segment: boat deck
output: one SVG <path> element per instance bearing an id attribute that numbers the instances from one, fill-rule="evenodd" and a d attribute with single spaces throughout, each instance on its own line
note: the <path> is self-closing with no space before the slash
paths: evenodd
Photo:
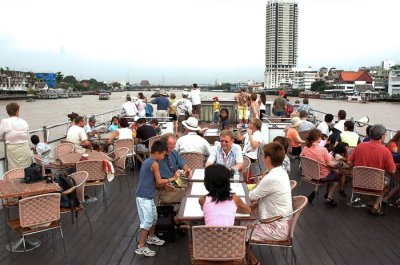
<path id="1" fill-rule="evenodd" d="M 322 195 L 318 200 L 314 200 L 313 206 L 309 205 L 305 208 L 300 218 L 295 235 L 294 249 L 301 264 L 400 264 L 400 229 L 398 225 L 400 221 L 400 209 L 389 207 L 386 216 L 378 217 L 368 215 L 366 209 L 351 209 L 337 196 L 338 208 L 330 208 L 324 205 Z M 156 257 L 151 258 L 135 255 L 136 235 L 139 223 L 134 196 L 134 187 L 137 183 L 138 177 L 137 171 L 128 171 L 131 190 L 130 196 L 125 179 L 120 179 L 122 183 L 122 192 L 117 179 L 107 186 L 108 208 L 104 209 L 100 188 L 96 191 L 99 201 L 87 205 L 87 209 L 91 219 L 94 232 L 93 239 L 90 239 L 90 233 L 87 221 L 83 214 L 79 214 L 79 231 L 76 225 L 71 225 L 71 214 L 65 214 L 62 218 L 62 223 L 68 256 L 69 264 L 84 265 L 129 264 L 133 265 L 168 264 L 190 264 L 187 235 L 178 235 L 175 243 L 170 243 L 160 247 L 151 247 L 158 252 Z M 36 235 L 43 242 L 40 247 L 28 253 L 28 264 L 65 264 L 62 245 L 58 235 L 55 244 L 56 250 L 52 249 L 51 233 L 43 233 Z M 0 217 L 0 264 L 24 264 L 25 258 L 23 253 L 15 253 L 11 256 L 5 247 L 7 243 L 4 227 L 4 219 Z M 257 248 L 256 253 L 262 264 L 284 264 L 283 255 L 280 249 Z M 292 178 L 298 180 L 298 161 L 292 164 Z M 307 194 L 312 190 L 311 185 L 305 184 L 301 186 L 300 194 Z M 12 232 L 13 238 L 18 238 L 16 234 Z M 298 193 L 298 186 L 293 193 Z M 92 194 L 91 187 L 88 192 Z"/>

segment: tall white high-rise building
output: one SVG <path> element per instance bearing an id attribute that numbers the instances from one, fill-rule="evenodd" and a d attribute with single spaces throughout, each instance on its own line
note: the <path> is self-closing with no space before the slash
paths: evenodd
<path id="1" fill-rule="evenodd" d="M 297 63 L 298 24 L 298 5 L 296 1 L 292 0 L 271 0 L 267 3 L 266 10 L 266 39 L 265 62 L 264 85 L 265 88 L 270 89 L 278 88 L 282 80 L 292 79 L 293 75 L 292 68 L 296 67 Z"/>

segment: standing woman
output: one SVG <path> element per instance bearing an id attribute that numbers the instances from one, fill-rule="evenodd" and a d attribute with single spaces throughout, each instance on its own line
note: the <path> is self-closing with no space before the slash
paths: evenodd
<path id="1" fill-rule="evenodd" d="M 261 119 L 261 121 L 263 117 L 263 113 L 265 116 L 266 112 L 266 97 L 265 93 L 261 93 L 260 96 L 259 101 L 258 101 L 260 113 L 259 115 L 259 119 Z"/>
<path id="2" fill-rule="evenodd" d="M 177 116 L 176 112 L 177 110 L 177 106 L 173 106 L 173 105 L 176 101 L 176 97 L 175 93 L 171 93 L 170 96 L 170 106 L 168 112 L 170 118 L 172 118 L 173 122 L 173 127 L 176 134 L 178 131 L 177 120 Z"/>
<path id="3" fill-rule="evenodd" d="M 7 170 L 9 170 L 22 167 L 22 168 L 29 167 L 32 162 L 32 156 L 28 141 L 29 137 L 29 129 L 28 125 L 26 121 L 19 117 L 20 112 L 19 111 L 20 107 L 18 103 L 13 102 L 6 105 L 6 110 L 10 118 L 2 119 L 0 126 L 0 140 L 5 140 L 7 155 Z"/>
<path id="4" fill-rule="evenodd" d="M 145 98 L 143 93 L 141 92 L 139 92 L 138 95 L 138 99 L 135 103 L 136 106 L 138 111 L 138 116 L 141 117 L 146 117 L 146 110 L 145 112 L 146 104 L 146 98 Z"/>

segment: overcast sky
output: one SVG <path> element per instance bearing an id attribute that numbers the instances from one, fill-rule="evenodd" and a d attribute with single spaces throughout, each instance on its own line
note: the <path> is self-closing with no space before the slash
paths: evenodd
<path id="1" fill-rule="evenodd" d="M 94 78 L 100 81 L 127 80 L 133 84 L 147 78 L 152 84 L 188 84 L 195 82 L 203 83 L 248 81 L 247 80 L 263 81 L 265 45 L 265 0 L 70 0 L 2 0 L 0 20 L 0 66 L 16 70 L 40 72 L 61 72 L 65 75 L 73 75 L 79 79 Z M 400 63 L 400 39 L 398 25 L 398 13 L 400 9 L 400 0 L 299 0 L 299 28 L 298 67 L 310 66 L 316 69 L 335 66 L 349 70 L 357 70 L 359 66 L 379 65 L 382 60 L 391 60 Z"/>

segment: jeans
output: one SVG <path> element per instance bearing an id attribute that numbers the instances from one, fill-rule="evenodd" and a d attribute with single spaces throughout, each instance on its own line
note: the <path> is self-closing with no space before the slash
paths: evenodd
<path id="1" fill-rule="evenodd" d="M 218 111 L 216 112 L 214 112 L 213 117 L 213 121 L 214 123 L 218 123 L 219 119 L 220 112 Z"/>

